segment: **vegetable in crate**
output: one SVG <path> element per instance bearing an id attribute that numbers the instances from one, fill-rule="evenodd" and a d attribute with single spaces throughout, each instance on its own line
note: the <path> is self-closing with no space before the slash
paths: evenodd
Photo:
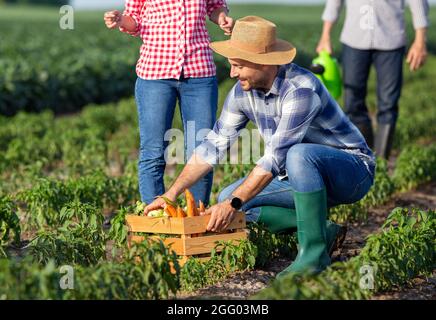
<path id="1" fill-rule="evenodd" d="M 187 216 L 189 217 L 198 216 L 198 212 L 193 194 L 191 192 L 189 189 L 185 189 L 185 194 L 187 206 Z"/>
<path id="2" fill-rule="evenodd" d="M 177 217 L 179 218 L 183 218 L 187 216 L 184 210 L 179 206 L 177 208 Z"/>
<path id="3" fill-rule="evenodd" d="M 147 205 L 146 203 L 139 201 L 136 202 L 136 207 L 134 212 L 137 216 L 138 215 L 144 212 L 144 210 Z"/>
<path id="4" fill-rule="evenodd" d="M 170 216 L 163 210 L 165 209 L 159 209 L 157 210 L 153 210 L 149 212 L 147 216 L 150 217 L 166 217 Z"/>
<path id="5" fill-rule="evenodd" d="M 165 209 L 164 208 L 165 212 L 169 215 L 167 216 L 173 217 L 177 217 L 177 210 L 174 206 L 170 204 L 166 204 Z"/>
<path id="6" fill-rule="evenodd" d="M 199 206 L 198 211 L 199 213 L 203 213 L 207 210 L 206 209 L 203 202 L 200 200 L 199 201 Z"/>

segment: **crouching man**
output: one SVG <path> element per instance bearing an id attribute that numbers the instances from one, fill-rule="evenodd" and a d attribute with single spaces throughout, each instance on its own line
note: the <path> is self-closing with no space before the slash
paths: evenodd
<path id="1" fill-rule="evenodd" d="M 374 181 L 375 158 L 359 131 L 345 115 L 337 103 L 314 75 L 292 62 L 297 51 L 290 43 L 276 38 L 276 26 L 269 21 L 256 16 L 249 16 L 236 21 L 230 40 L 211 43 L 211 49 L 228 58 L 231 68 L 230 76 L 239 80 L 228 94 L 222 112 L 213 129 L 194 153 L 173 185 L 164 196 L 172 200 L 208 173 L 237 138 L 239 132 L 251 120 L 256 124 L 265 143 L 265 152 L 249 175 L 240 179 L 224 189 L 219 196 L 219 203 L 208 209 L 205 214 L 212 214 L 207 230 L 220 231 L 228 226 L 239 208 L 247 213 L 247 220 L 262 222 L 273 232 L 279 232 L 296 227 L 300 251 L 295 261 L 280 273 L 279 277 L 292 272 L 320 272 L 331 263 L 330 254 L 336 242 L 344 237 L 343 228 L 327 220 L 328 207 L 356 202 L 367 193 Z M 163 207 L 165 202 L 159 198 L 146 207 L 145 212 Z"/>

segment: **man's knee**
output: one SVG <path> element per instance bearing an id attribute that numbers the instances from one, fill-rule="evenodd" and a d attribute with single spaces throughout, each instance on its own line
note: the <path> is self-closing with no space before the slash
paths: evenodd
<path id="1" fill-rule="evenodd" d="M 287 163 L 293 164 L 302 162 L 303 163 L 307 162 L 310 158 L 310 157 L 312 146 L 311 144 L 307 144 L 301 143 L 293 146 L 288 150 L 286 159 Z"/>
<path id="2" fill-rule="evenodd" d="M 218 202 L 221 202 L 227 199 L 233 193 L 235 189 L 239 187 L 245 179 L 245 178 L 238 180 L 235 182 L 231 184 L 226 187 L 219 193 L 218 198 Z"/>
<path id="3" fill-rule="evenodd" d="M 218 198 L 218 202 L 222 202 L 230 196 L 235 189 L 236 188 L 232 185 L 226 187 L 219 193 Z"/>
<path id="4" fill-rule="evenodd" d="M 293 146 L 288 150 L 286 160 L 286 167 L 288 175 L 291 176 L 304 172 L 307 167 L 312 163 L 313 145 L 309 144 L 300 143 Z"/>

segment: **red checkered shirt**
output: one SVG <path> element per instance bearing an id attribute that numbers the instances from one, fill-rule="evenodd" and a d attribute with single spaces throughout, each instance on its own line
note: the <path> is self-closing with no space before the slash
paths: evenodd
<path id="1" fill-rule="evenodd" d="M 226 0 L 126 0 L 123 15 L 132 17 L 136 21 L 137 29 L 132 33 L 120 27 L 120 31 L 136 36 L 140 36 L 143 42 L 140 51 L 140 57 L 136 66 L 136 72 L 139 77 L 145 79 L 179 79 L 183 69 L 184 77 L 208 77 L 216 74 L 216 69 L 213 59 L 212 52 L 209 46 L 210 40 L 206 26 L 206 15 L 210 16 L 215 9 L 222 7 L 227 7 Z"/>

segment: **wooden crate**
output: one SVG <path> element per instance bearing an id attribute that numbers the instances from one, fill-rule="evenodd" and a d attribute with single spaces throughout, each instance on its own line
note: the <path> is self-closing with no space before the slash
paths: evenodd
<path id="1" fill-rule="evenodd" d="M 180 218 L 164 217 L 160 218 L 132 215 L 126 215 L 126 221 L 129 231 L 128 239 L 129 243 L 142 241 L 145 238 L 137 233 L 144 233 L 156 235 L 156 238 L 160 239 L 159 234 L 174 235 L 178 235 L 181 237 L 168 237 L 161 240 L 179 256 L 179 263 L 181 266 L 191 257 L 197 257 L 204 261 L 210 259 L 211 250 L 216 247 L 216 241 L 238 241 L 247 238 L 247 234 L 244 229 L 246 226 L 245 213 L 241 212 L 237 212 L 234 219 L 225 231 L 219 233 L 205 232 L 210 219 L 210 215 Z M 221 251 L 221 248 L 217 247 L 217 252 Z"/>

